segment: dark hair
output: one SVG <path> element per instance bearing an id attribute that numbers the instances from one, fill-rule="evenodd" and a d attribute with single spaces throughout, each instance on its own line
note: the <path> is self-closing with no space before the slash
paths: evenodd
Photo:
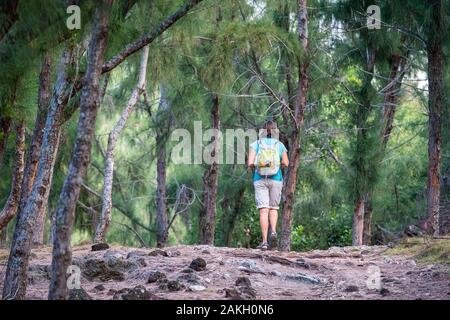
<path id="1" fill-rule="evenodd" d="M 273 120 L 269 120 L 264 123 L 262 128 L 261 137 L 272 137 L 272 131 L 277 130 L 277 123 Z"/>

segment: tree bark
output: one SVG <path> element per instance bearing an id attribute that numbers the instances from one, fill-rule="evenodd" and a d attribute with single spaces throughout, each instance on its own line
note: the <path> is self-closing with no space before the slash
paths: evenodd
<path id="1" fill-rule="evenodd" d="M 27 156 L 22 187 L 22 191 L 19 208 L 19 212 L 23 209 L 26 203 L 34 181 L 36 176 L 39 159 L 41 151 L 43 137 L 45 125 L 51 93 L 50 81 L 51 75 L 51 58 L 49 54 L 45 54 L 39 77 L 40 81 L 38 97 L 38 109 L 30 145 Z M 33 231 L 33 244 L 38 245 L 42 245 L 44 241 L 44 230 L 46 206 L 41 206 L 40 210 L 36 214 L 37 218 L 35 227 Z"/>
<path id="2" fill-rule="evenodd" d="M 128 102 L 118 121 L 110 133 L 108 139 L 108 144 L 106 153 L 104 173 L 103 198 L 103 202 L 101 216 L 95 232 L 94 241 L 96 243 L 104 242 L 105 240 L 106 233 L 112 218 L 111 212 L 112 208 L 112 191 L 114 171 L 115 151 L 115 146 L 120 135 L 125 126 L 126 122 L 133 111 L 137 102 L 145 87 L 145 83 L 147 68 L 147 64 L 149 52 L 149 48 L 147 45 L 143 51 L 139 69 L 139 77 L 138 82 L 132 93 Z"/>
<path id="3" fill-rule="evenodd" d="M 215 224 L 218 178 L 218 164 L 215 160 L 212 164 L 209 164 L 205 170 L 203 177 L 203 195 L 202 200 L 203 204 L 200 213 L 200 243 L 203 244 L 213 245 L 214 243 Z M 220 129 L 220 119 L 219 112 L 220 106 L 218 94 L 213 94 L 212 101 L 213 104 L 211 112 L 211 124 L 213 129 Z M 211 157 L 215 157 L 219 151 L 219 137 L 216 135 L 213 139 L 213 149 L 211 153 Z"/>
<path id="4" fill-rule="evenodd" d="M 369 128 L 367 124 L 371 109 L 371 103 L 369 95 L 373 76 L 376 58 L 376 49 L 368 46 L 367 51 L 366 63 L 363 83 L 359 94 L 360 96 L 356 118 L 356 126 L 357 126 L 355 159 L 356 173 L 355 182 L 357 186 L 357 194 L 353 218 L 352 235 L 352 245 L 357 246 L 363 245 L 364 239 L 370 238 L 370 230 L 368 230 L 364 236 L 364 227 L 370 228 L 371 222 L 371 188 L 367 183 L 367 175 L 370 170 L 365 149 L 367 144 L 369 132 Z"/>
<path id="5" fill-rule="evenodd" d="M 11 126 L 12 119 L 9 117 L 1 117 L 0 120 L 0 131 L 1 129 L 0 136 L 0 168 L 2 167 L 3 163 L 4 154 L 6 149 L 7 141 L 8 139 Z"/>
<path id="6" fill-rule="evenodd" d="M 383 110 L 383 124 L 380 137 L 381 145 L 380 153 L 381 153 L 380 162 L 383 156 L 392 131 L 399 96 L 405 71 L 406 57 L 399 54 L 396 54 L 391 57 L 391 70 L 388 83 L 386 87 Z M 366 245 L 370 245 L 371 243 L 372 203 L 372 195 L 369 191 L 365 196 L 363 213 L 362 213 L 364 222 L 363 223 L 362 237 L 361 244 Z M 360 234 L 361 232 L 359 229 L 354 231 Z M 355 210 L 358 210 L 358 203 Z"/>
<path id="7" fill-rule="evenodd" d="M 166 145 L 167 131 L 163 129 L 169 127 L 171 121 L 166 121 L 168 116 L 169 102 L 166 93 L 166 88 L 161 85 L 160 88 L 160 100 L 157 121 L 156 142 L 157 140 L 157 186 L 156 209 L 157 244 L 158 247 L 163 247 L 166 245 L 168 237 L 168 227 L 167 204 L 166 166 Z"/>
<path id="8" fill-rule="evenodd" d="M 439 235 L 440 187 L 440 172 L 441 150 L 441 125 L 442 127 L 441 114 L 443 109 L 444 97 L 443 62 L 442 33 L 444 32 L 443 21 L 443 4 L 442 0 L 429 0 L 431 12 L 429 31 L 429 36 L 427 45 L 428 65 L 429 103 L 429 111 L 428 130 L 429 134 L 428 147 L 428 171 L 427 194 L 427 228 L 430 233 L 435 235 Z"/>
<path id="9" fill-rule="evenodd" d="M 398 99 L 405 71 L 406 57 L 399 54 L 396 54 L 391 57 L 391 70 L 387 87 L 385 94 L 383 110 L 383 126 L 381 134 L 381 138 L 382 152 L 384 153 L 386 147 L 390 137 L 393 128 L 393 124 L 397 107 Z"/>
<path id="10" fill-rule="evenodd" d="M 0 26 L 0 43 L 4 37 L 17 20 L 19 16 L 18 17 L 17 11 L 19 0 L 10 0 L 8 1 L 2 2 L 0 5 L 0 16 L 2 16 L 2 20 Z"/>
<path id="11" fill-rule="evenodd" d="M 225 243 L 227 247 L 231 247 L 232 239 L 232 235 L 237 219 L 238 216 L 241 211 L 245 193 L 245 187 L 244 187 L 239 190 L 239 191 L 230 217 L 229 217 L 227 226 L 225 234 Z"/>
<path id="12" fill-rule="evenodd" d="M 105 54 L 109 27 L 109 19 L 112 0 L 104 0 L 97 3 L 92 35 L 89 46 L 87 69 L 80 100 L 80 114 L 72 157 L 59 199 L 55 215 L 55 235 L 53 241 L 53 249 L 51 273 L 51 279 L 48 298 L 52 300 L 67 298 L 66 271 L 71 262 L 71 249 L 70 240 L 72 232 L 76 204 L 79 196 L 80 188 L 89 164 L 92 143 L 99 101 L 101 68 Z"/>
<path id="13" fill-rule="evenodd" d="M 289 143 L 290 147 L 289 154 L 289 165 L 288 170 L 283 187 L 284 202 L 282 211 L 281 232 L 279 246 L 280 251 L 290 251 L 292 220 L 292 214 L 295 196 L 295 192 L 297 183 L 297 174 L 300 164 L 300 152 L 301 130 L 304 118 L 304 112 L 306 107 L 308 90 L 308 72 L 309 66 L 306 61 L 299 61 L 298 74 L 298 79 L 297 96 L 294 113 L 294 121 L 293 125 L 294 129 Z M 298 30 L 297 30 L 300 43 L 306 53 L 308 49 L 308 27 L 307 0 L 298 0 Z"/>
<path id="14" fill-rule="evenodd" d="M 29 256 L 31 248 L 31 239 L 36 217 L 36 213 L 47 206 L 49 192 L 52 183 L 53 171 L 60 138 L 61 128 L 61 123 L 64 106 L 62 99 L 65 95 L 70 85 L 70 80 L 68 76 L 68 69 L 73 56 L 73 48 L 67 47 L 63 52 L 54 89 L 50 103 L 43 136 L 43 140 L 39 160 L 36 177 L 23 210 L 18 213 L 17 220 L 12 242 L 6 273 L 3 290 L 3 299 L 24 299 L 26 291 Z"/>
<path id="15" fill-rule="evenodd" d="M 17 211 L 19 205 L 24 168 L 24 161 L 25 139 L 25 127 L 24 122 L 22 119 L 16 126 L 15 130 L 16 132 L 16 149 L 14 159 L 14 167 L 10 194 L 4 207 L 0 213 L 0 230 L 4 229 L 12 218 L 14 217 Z"/>

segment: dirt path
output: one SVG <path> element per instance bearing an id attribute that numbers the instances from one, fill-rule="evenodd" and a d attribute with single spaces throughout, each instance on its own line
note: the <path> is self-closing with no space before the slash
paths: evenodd
<path id="1" fill-rule="evenodd" d="M 227 299 L 231 298 L 255 299 L 450 299 L 450 271 L 448 265 L 430 264 L 419 264 L 407 257 L 386 255 L 387 248 L 382 246 L 333 248 L 325 251 L 312 251 L 304 253 L 282 253 L 275 251 L 270 251 L 202 246 L 180 246 L 170 247 L 163 250 L 130 248 L 116 246 L 106 250 L 92 252 L 90 246 L 74 247 L 73 258 L 74 264 L 79 266 L 82 271 L 81 286 L 92 299 L 140 298 L 145 299 Z M 47 247 L 33 250 L 29 271 L 29 285 L 26 298 L 33 299 L 46 299 L 49 280 L 49 266 L 51 262 L 51 249 Z M 0 249 L 0 288 L 2 288 L 8 252 Z M 367 278 L 375 279 L 371 286 L 377 287 L 376 271 L 381 271 L 380 282 L 381 290 L 370 289 L 367 284 Z M 140 285 L 137 293 L 119 289 L 132 288 Z M 197 258 L 201 258 L 190 269 L 191 261 Z M 240 279 L 236 285 L 236 280 L 243 276 L 251 280 Z M 203 271 L 202 259 L 207 263 Z M 149 277 L 155 282 L 148 283 Z"/>

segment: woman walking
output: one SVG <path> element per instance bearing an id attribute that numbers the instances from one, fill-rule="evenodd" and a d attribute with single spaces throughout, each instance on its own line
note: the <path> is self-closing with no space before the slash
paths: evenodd
<path id="1" fill-rule="evenodd" d="M 258 139 L 250 145 L 250 147 L 247 166 L 253 171 L 253 182 L 255 190 L 255 194 L 256 206 L 259 210 L 262 235 L 262 241 L 257 248 L 262 250 L 273 249 L 277 247 L 277 239 L 276 228 L 278 217 L 278 212 L 282 189 L 283 184 L 282 167 L 287 167 L 289 163 L 286 147 L 278 139 L 278 131 L 276 122 L 270 120 L 264 123 L 264 124 Z"/>

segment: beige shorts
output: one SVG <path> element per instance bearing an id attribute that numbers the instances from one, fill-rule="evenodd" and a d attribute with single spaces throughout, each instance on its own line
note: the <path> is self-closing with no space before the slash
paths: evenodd
<path id="1" fill-rule="evenodd" d="M 281 195 L 283 183 L 282 181 L 278 181 L 271 179 L 267 179 L 263 178 L 254 182 L 255 194 L 256 206 L 258 209 L 263 208 L 275 209 L 279 209 L 279 204 L 281 199 Z"/>

